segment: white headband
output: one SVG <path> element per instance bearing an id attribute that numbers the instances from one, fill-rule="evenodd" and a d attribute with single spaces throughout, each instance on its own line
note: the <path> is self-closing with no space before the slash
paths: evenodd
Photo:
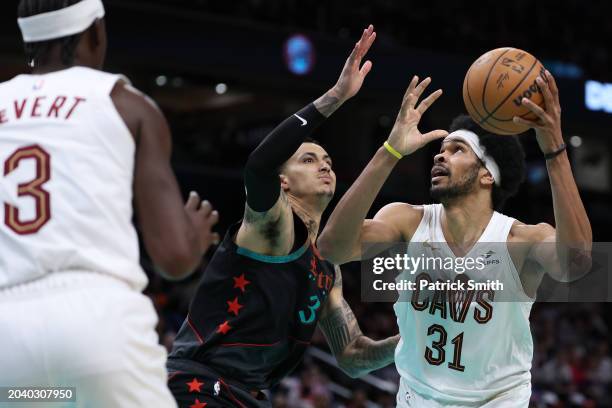
<path id="1" fill-rule="evenodd" d="M 443 141 L 459 140 L 469 145 L 479 159 L 484 163 L 485 167 L 491 174 L 494 180 L 495 184 L 499 186 L 501 183 L 501 176 L 498 165 L 492 157 L 486 154 L 485 148 L 480 146 L 479 139 L 475 133 L 464 129 L 459 129 L 449 134 Z"/>
<path id="2" fill-rule="evenodd" d="M 80 33 L 86 30 L 96 19 L 104 17 L 105 13 L 103 5 L 101 0 L 83 0 L 77 3 L 59 10 L 44 13 L 22 18 L 18 18 L 18 24 L 21 30 L 24 42 L 36 42 L 50 40 L 64 37 Z"/>

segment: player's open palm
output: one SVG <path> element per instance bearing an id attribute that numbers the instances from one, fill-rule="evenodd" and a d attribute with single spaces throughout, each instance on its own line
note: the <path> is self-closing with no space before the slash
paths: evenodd
<path id="1" fill-rule="evenodd" d="M 429 107 L 439 98 L 442 93 L 442 89 L 439 89 L 417 104 L 420 97 L 431 81 L 429 77 L 418 84 L 418 77 L 414 76 L 404 96 L 400 111 L 388 139 L 388 143 L 403 156 L 410 154 L 422 147 L 433 140 L 444 137 L 449 133 L 443 130 L 434 130 L 424 134 L 417 128 L 422 116 Z"/>
<path id="2" fill-rule="evenodd" d="M 372 62 L 368 60 L 361 67 L 361 61 L 370 48 L 376 36 L 373 25 L 369 25 L 367 29 L 364 30 L 360 39 L 355 45 L 345 64 L 334 89 L 340 99 L 344 101 L 355 95 L 360 89 L 366 76 L 370 71 L 372 66 Z"/>
<path id="3" fill-rule="evenodd" d="M 196 192 L 191 192 L 185 206 L 186 212 L 196 230 L 199 239 L 201 252 L 204 253 L 208 250 L 210 246 L 218 244 L 220 238 L 218 233 L 211 231 L 218 221 L 219 215 L 217 211 L 213 209 L 212 205 L 206 200 L 202 201 Z"/>

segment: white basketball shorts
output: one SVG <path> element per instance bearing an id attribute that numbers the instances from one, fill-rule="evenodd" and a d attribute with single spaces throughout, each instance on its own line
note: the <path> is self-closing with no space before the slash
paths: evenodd
<path id="1" fill-rule="evenodd" d="M 62 403 L 35 404 L 36 407 L 121 408 L 151 407 L 164 408 L 177 406 L 167 387 L 166 350 L 159 345 L 156 330 L 157 316 L 150 299 L 113 277 L 87 272 L 64 272 L 51 274 L 45 278 L 6 289 L 0 289 L 0 386 L 8 387 L 75 387 L 76 402 Z M 0 402 L 0 407 L 29 405 Z"/>
<path id="2" fill-rule="evenodd" d="M 526 384 L 499 395 L 491 400 L 480 403 L 469 404 L 459 403 L 443 403 L 418 394 L 410 388 L 408 381 L 401 377 L 396 400 L 398 408 L 492 408 L 528 408 L 531 395 L 531 384 Z"/>

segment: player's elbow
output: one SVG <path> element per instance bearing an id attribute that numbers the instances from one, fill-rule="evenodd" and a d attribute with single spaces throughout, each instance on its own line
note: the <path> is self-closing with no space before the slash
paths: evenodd
<path id="1" fill-rule="evenodd" d="M 368 370 L 365 370 L 361 368 L 356 367 L 354 363 L 354 359 L 347 356 L 341 355 L 336 357 L 337 362 L 340 369 L 348 376 L 355 379 L 362 377 L 367 374 L 368 374 Z"/>
<path id="2" fill-rule="evenodd" d="M 332 260 L 335 254 L 334 255 L 333 247 L 328 236 L 323 232 L 317 240 L 317 247 L 322 257 L 331 262 L 336 263 Z"/>
<path id="3" fill-rule="evenodd" d="M 153 259 L 161 275 L 168 280 L 181 280 L 186 278 L 192 274 L 199 264 L 201 260 L 201 256 L 193 245 L 186 243 L 175 242 L 161 248 L 156 254 Z"/>
<path id="4" fill-rule="evenodd" d="M 353 379 L 357 379 L 362 377 L 366 375 L 368 373 L 367 372 L 353 368 L 349 367 L 344 367 L 340 366 L 340 367 L 345 374 L 349 377 Z"/>
<path id="5" fill-rule="evenodd" d="M 561 251 L 552 267 L 547 270 L 550 276 L 557 281 L 564 283 L 570 283 L 580 279 L 590 272 L 593 266 L 592 254 L 592 250 L 590 246 L 586 248 L 566 248 Z"/>
<path id="6" fill-rule="evenodd" d="M 324 231 L 318 239 L 317 242 L 317 247 L 322 257 L 328 261 L 336 265 L 340 265 L 347 262 L 347 257 L 343 253 L 342 249 L 343 245 L 337 240 L 332 235 L 332 234 Z"/>
<path id="7" fill-rule="evenodd" d="M 592 255 L 592 251 L 590 249 L 585 251 L 580 251 L 573 255 L 571 263 L 573 266 L 574 272 L 576 275 L 583 276 L 587 274 L 591 269 L 593 265 Z"/>
<path id="8" fill-rule="evenodd" d="M 170 262 L 169 262 L 164 265 L 160 263 L 160 273 L 165 279 L 173 281 L 179 281 L 185 279 L 191 275 L 196 269 L 199 264 L 177 258 Z"/>
<path id="9" fill-rule="evenodd" d="M 568 261 L 568 265 L 564 268 L 564 272 L 565 282 L 569 283 L 577 280 L 583 277 L 591 271 L 593 264 L 592 257 L 592 253 L 590 249 L 588 250 L 581 250 L 573 251 L 570 255 Z"/>
<path id="10" fill-rule="evenodd" d="M 363 375 L 364 374 L 360 374 L 357 370 L 351 369 L 346 369 L 342 367 L 340 367 L 345 374 L 349 377 L 353 379 L 358 379 L 362 377 Z"/>
<path id="11" fill-rule="evenodd" d="M 341 265 L 346 262 L 341 255 L 328 246 L 324 244 L 319 243 L 318 248 L 319 252 L 324 259 L 333 264 L 337 265 Z"/>

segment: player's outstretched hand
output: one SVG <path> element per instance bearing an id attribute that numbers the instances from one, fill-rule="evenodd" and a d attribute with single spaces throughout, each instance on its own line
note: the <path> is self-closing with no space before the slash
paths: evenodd
<path id="1" fill-rule="evenodd" d="M 448 132 L 441 130 L 435 130 L 422 134 L 418 128 L 419 123 L 423 113 L 442 95 L 442 90 L 438 89 L 416 105 L 418 100 L 431 81 L 429 77 L 420 82 L 418 76 L 414 76 L 403 98 L 402 104 L 394 125 L 388 139 L 388 143 L 403 156 L 410 154 L 432 141 L 447 136 Z"/>
<path id="2" fill-rule="evenodd" d="M 366 76 L 370 71 L 372 67 L 372 62 L 368 59 L 362 66 L 361 63 L 363 58 L 370 48 L 376 37 L 373 25 L 369 25 L 369 27 L 364 29 L 361 37 L 354 47 L 345 64 L 337 82 L 332 89 L 341 102 L 343 102 L 354 96 L 360 89 Z"/>
<path id="3" fill-rule="evenodd" d="M 218 213 L 206 199 L 202 201 L 197 193 L 192 190 L 185 205 L 185 210 L 197 232 L 202 254 L 206 252 L 211 245 L 215 245 L 219 243 L 220 238 L 218 233 L 211 231 L 218 221 L 219 217 Z"/>
<path id="4" fill-rule="evenodd" d="M 543 153 L 549 153 L 558 149 L 563 143 L 561 127 L 561 109 L 559 99 L 559 92 L 554 77 L 546 69 L 542 78 L 538 76 L 535 80 L 543 95 L 545 104 L 545 110 L 527 98 L 522 98 L 522 104 L 537 116 L 537 120 L 530 121 L 516 116 L 512 119 L 516 123 L 520 123 L 535 129 L 537 141 Z"/>

